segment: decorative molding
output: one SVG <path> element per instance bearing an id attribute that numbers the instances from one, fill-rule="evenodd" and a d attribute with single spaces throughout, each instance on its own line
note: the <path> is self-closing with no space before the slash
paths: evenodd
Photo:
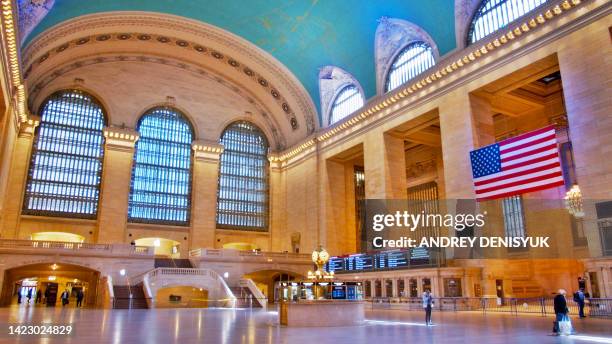
<path id="1" fill-rule="evenodd" d="M 9 74 L 8 79 L 9 84 L 6 86 L 14 104 L 20 122 L 24 122 L 28 121 L 27 102 L 27 97 L 22 75 L 19 50 L 19 45 L 17 39 L 18 30 L 15 24 L 17 16 L 16 10 L 13 6 L 13 0 L 1 0 L 0 5 L 1 14 L 0 19 L 2 34 L 2 40 L 4 61 L 2 62 L 6 64 L 6 70 Z"/>
<path id="2" fill-rule="evenodd" d="M 420 161 L 407 166 L 407 178 L 417 178 L 424 175 L 424 174 L 436 172 L 436 167 L 437 167 L 435 158 L 430 160 Z"/>
<path id="3" fill-rule="evenodd" d="M 364 91 L 359 82 L 352 75 L 341 68 L 336 66 L 323 66 L 319 72 L 319 87 L 321 104 L 322 120 L 321 127 L 329 125 L 331 114 L 331 107 L 338 94 L 345 86 L 352 85 L 357 87 L 361 95 L 362 99 L 365 99 Z"/>
<path id="4" fill-rule="evenodd" d="M 29 116 L 29 117 L 25 122 L 21 122 L 19 128 L 19 132 L 18 136 L 21 137 L 27 137 L 29 138 L 34 136 L 36 128 L 40 123 L 40 117 L 36 116 Z"/>
<path id="5" fill-rule="evenodd" d="M 404 20 L 392 18 L 382 17 L 379 22 L 375 35 L 375 54 L 376 76 L 377 94 L 385 94 L 384 88 L 387 75 L 390 68 L 397 55 L 408 45 L 414 42 L 423 41 L 431 46 L 434 57 L 437 61 L 439 57 L 439 52 L 436 43 L 426 31 L 414 24 Z"/>
<path id="6" fill-rule="evenodd" d="M 473 17 L 481 2 L 487 0 L 455 0 L 454 10 L 455 18 L 455 33 L 457 49 L 462 49 L 466 47 L 467 34 Z"/>
<path id="7" fill-rule="evenodd" d="M 46 31 L 34 39 L 24 50 L 24 64 L 28 73 L 36 62 L 47 59 L 46 54 L 58 49 L 65 49 L 75 45 L 107 41 L 103 37 L 112 33 L 102 33 L 113 27 L 121 27 L 140 28 L 139 33 L 125 33 L 124 40 L 138 40 L 163 44 L 174 44 L 187 49 L 193 49 L 203 54 L 207 54 L 219 63 L 226 63 L 237 69 L 241 69 L 246 76 L 268 90 L 270 94 L 280 105 L 283 111 L 289 118 L 291 127 L 297 129 L 300 123 L 289 103 L 280 93 L 279 89 L 286 89 L 298 105 L 297 112 L 303 114 L 307 134 L 313 133 L 316 128 L 316 108 L 305 88 L 291 72 L 271 55 L 249 42 L 229 32 L 202 22 L 172 15 L 143 12 L 109 12 L 98 14 L 86 15 L 69 20 Z M 179 38 L 167 37 L 146 32 L 168 30 L 195 36 L 203 40 L 223 47 L 223 49 L 213 49 L 208 46 Z M 280 80 L 280 87 L 272 85 L 263 75 L 229 55 L 230 50 L 247 57 L 249 61 Z M 71 40 L 68 46 L 50 47 L 57 41 L 91 30 L 96 30 L 98 34 Z"/>
<path id="8" fill-rule="evenodd" d="M 113 149 L 118 150 L 133 151 L 137 140 L 139 139 L 139 133 L 131 128 L 110 126 L 103 129 L 103 133 L 105 140 L 106 149 Z"/>
<path id="9" fill-rule="evenodd" d="M 222 153 L 223 153 L 224 149 L 223 145 L 214 141 L 201 140 L 192 142 L 192 148 L 194 152 L 194 157 L 196 160 L 212 162 L 218 162 Z"/>
<path id="10" fill-rule="evenodd" d="M 215 72 L 208 70 L 204 64 L 200 65 L 187 61 L 181 60 L 174 57 L 162 55 L 158 56 L 134 54 L 102 55 L 82 56 L 82 59 L 72 60 L 65 64 L 57 66 L 53 69 L 39 76 L 34 80 L 28 80 L 33 86 L 30 90 L 30 108 L 34 109 L 35 105 L 34 102 L 38 97 L 40 92 L 57 78 L 76 69 L 96 64 L 131 61 L 137 62 L 156 63 L 168 66 L 172 66 L 196 74 L 200 77 L 208 78 L 218 83 L 236 93 L 244 98 L 257 109 L 257 113 L 261 116 L 267 125 L 278 150 L 286 148 L 286 139 L 274 117 L 269 115 L 270 111 L 262 104 L 257 99 L 249 90 L 236 84 L 231 81 L 216 74 Z"/>

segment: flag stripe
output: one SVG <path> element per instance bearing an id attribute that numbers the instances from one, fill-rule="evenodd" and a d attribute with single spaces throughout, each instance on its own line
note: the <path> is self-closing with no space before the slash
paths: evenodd
<path id="1" fill-rule="evenodd" d="M 558 169 L 560 170 L 558 162 L 555 162 L 540 166 L 535 167 L 532 165 L 525 166 L 525 167 L 518 171 L 511 170 L 502 172 L 500 176 L 480 181 L 475 181 L 475 185 L 476 187 L 489 184 L 492 184 L 500 181 L 513 179 L 520 176 L 531 174 L 544 171 L 548 171 L 554 169 Z"/>
<path id="2" fill-rule="evenodd" d="M 517 149 L 512 149 L 509 152 L 505 151 L 501 152 L 500 157 L 501 155 L 502 160 L 521 155 L 522 154 L 529 153 L 538 150 L 554 148 L 556 147 L 556 140 L 554 137 L 553 139 L 549 139 L 543 142 L 537 142 L 532 145 L 523 148 Z M 517 146 L 516 148 L 521 146 Z"/>
<path id="3" fill-rule="evenodd" d="M 527 188 L 521 189 L 520 188 L 515 190 L 502 193 L 491 193 L 490 195 L 482 196 L 483 195 L 476 197 L 479 201 L 495 199 L 508 197 L 525 193 L 539 191 L 547 189 L 554 187 L 563 186 L 564 182 L 562 178 L 556 182 L 552 182 L 549 184 L 543 184 L 539 186 L 535 186 Z"/>
<path id="4" fill-rule="evenodd" d="M 562 176 L 562 172 L 556 169 L 554 170 L 549 170 L 542 172 L 535 173 L 528 176 L 524 176 L 520 178 L 514 178 L 511 182 L 510 180 L 502 182 L 493 183 L 493 185 L 486 185 L 488 187 L 476 188 L 476 192 L 477 194 L 490 192 L 501 189 L 506 189 L 511 187 L 518 186 L 523 184 L 545 180 L 555 177 Z"/>
<path id="5" fill-rule="evenodd" d="M 505 163 L 507 164 L 511 164 L 516 161 L 522 162 L 523 161 L 529 160 L 535 157 L 538 157 L 542 155 L 555 153 L 558 151 L 556 146 L 550 147 L 552 146 L 545 146 L 547 147 L 542 147 L 526 152 L 521 153 L 514 156 L 504 158 L 502 156 L 501 161 L 503 167 Z"/>
<path id="6" fill-rule="evenodd" d="M 545 152 L 534 154 L 533 156 L 529 156 L 521 158 L 507 162 L 502 162 L 501 167 L 502 165 L 502 170 L 507 170 L 508 168 L 512 168 L 520 166 L 524 166 L 532 163 L 554 158 L 558 158 L 558 152 L 555 148 Z"/>
<path id="7" fill-rule="evenodd" d="M 530 147 L 531 145 L 540 143 L 545 142 L 551 140 L 555 140 L 554 142 L 556 145 L 556 136 L 554 132 L 550 133 L 539 135 L 536 140 L 529 141 L 523 140 L 525 141 L 516 142 L 512 144 L 500 146 L 500 151 L 505 154 L 514 151 L 524 148 Z"/>
<path id="8" fill-rule="evenodd" d="M 478 198 L 487 197 L 491 197 L 491 196 L 509 192 L 514 192 L 521 191 L 520 193 L 527 192 L 521 190 L 529 189 L 546 185 L 550 185 L 555 184 L 560 181 L 563 184 L 563 179 L 560 175 L 559 177 L 555 177 L 541 181 L 537 181 L 516 186 L 501 189 L 484 193 L 477 193 Z"/>
<path id="9" fill-rule="evenodd" d="M 528 133 L 511 138 L 504 140 L 498 144 L 508 146 L 512 143 L 519 141 L 527 140 L 533 137 L 548 132 L 546 131 L 554 130 L 554 126 L 548 126 Z"/>

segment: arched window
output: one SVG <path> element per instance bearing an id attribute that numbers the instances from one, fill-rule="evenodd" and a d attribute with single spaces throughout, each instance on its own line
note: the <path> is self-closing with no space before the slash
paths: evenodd
<path id="1" fill-rule="evenodd" d="M 546 2 L 548 0 L 484 0 L 475 13 L 468 32 L 467 45 L 471 44 L 500 29 Z"/>
<path id="2" fill-rule="evenodd" d="M 145 113 L 140 120 L 137 127 L 140 137 L 136 144 L 129 200 L 128 219 L 133 222 L 156 223 L 174 225 L 188 225 L 190 216 L 191 180 L 191 145 L 193 138 L 193 130 L 190 124 L 183 114 L 173 108 L 165 107 L 156 107 Z"/>
<path id="3" fill-rule="evenodd" d="M 105 115 L 100 104 L 91 96 L 78 90 L 64 90 L 53 94 L 43 103 L 40 114 L 41 120 L 34 142 L 25 194 L 23 209 L 24 214 L 86 218 L 95 218 L 97 214 L 103 159 L 103 129 L 105 125 Z"/>
<path id="4" fill-rule="evenodd" d="M 385 87 L 385 91 L 388 92 L 393 90 L 404 83 L 420 74 L 434 65 L 435 61 L 431 46 L 424 42 L 420 41 L 418 42 L 414 42 L 405 47 L 397 56 L 394 61 L 389 70 Z"/>
<path id="5" fill-rule="evenodd" d="M 220 158 L 218 193 L 217 210 L 217 228 L 266 231 L 268 226 L 269 175 L 268 149 L 268 143 L 262 131 L 251 123 L 244 121 L 238 121 L 228 126 L 222 135 L 220 141 L 224 148 Z"/>
<path id="6" fill-rule="evenodd" d="M 334 101 L 331 108 L 330 124 L 337 122 L 362 107 L 364 102 L 361 94 L 356 86 L 351 84 L 346 86 L 339 92 Z"/>

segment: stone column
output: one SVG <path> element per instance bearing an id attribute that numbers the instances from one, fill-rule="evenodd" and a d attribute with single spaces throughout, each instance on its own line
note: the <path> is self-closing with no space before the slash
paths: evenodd
<path id="1" fill-rule="evenodd" d="M 418 296 L 422 295 L 424 291 L 423 288 L 423 277 L 416 277 L 417 283 L 417 296 Z M 433 284 L 433 281 L 432 282 Z"/>
<path id="2" fill-rule="evenodd" d="M 220 156 L 223 151 L 223 146 L 213 141 L 197 141 L 192 144 L 194 152 L 193 179 L 192 180 L 192 206 L 191 213 L 192 223 L 190 237 L 190 249 L 205 248 L 214 248 L 216 221 L 217 195 L 219 171 L 219 162 Z"/>
<path id="3" fill-rule="evenodd" d="M 387 297 L 386 283 L 386 279 L 384 278 L 382 278 L 381 281 L 381 297 Z"/>
<path id="4" fill-rule="evenodd" d="M 394 277 L 392 280 L 392 297 L 399 297 L 397 288 L 398 280 L 398 279 Z"/>
<path id="5" fill-rule="evenodd" d="M 270 245 L 271 251 L 278 252 L 288 251 L 293 253 L 295 248 L 303 252 L 302 242 L 305 240 L 300 233 L 288 232 L 287 227 L 286 187 L 286 174 L 283 170 L 283 165 L 284 161 L 275 155 L 269 155 L 270 168 L 269 215 Z"/>
<path id="6" fill-rule="evenodd" d="M 407 195 L 406 164 L 404 150 L 404 140 L 390 135 L 378 132 L 366 134 L 364 141 L 364 158 L 365 186 L 366 198 L 373 199 L 406 199 Z"/>
<path id="7" fill-rule="evenodd" d="M 470 157 L 469 152 L 476 148 L 494 143 L 493 120 L 491 107 L 488 101 L 476 96 L 466 94 L 464 88 L 448 95 L 440 105 L 440 123 L 442 139 L 442 150 L 444 170 L 444 191 L 446 199 L 470 199 L 474 198 Z"/>
<path id="8" fill-rule="evenodd" d="M 23 200 L 33 142 L 36 126 L 38 126 L 40 118 L 32 116 L 28 121 L 19 124 L 18 135 L 14 142 L 12 151 L 10 164 L 8 164 L 9 172 L 8 180 L 5 195 L 2 223 L 0 230 L 0 237 L 4 239 L 14 238 L 27 239 L 19 237 L 19 223 L 23 204 Z"/>
<path id="9" fill-rule="evenodd" d="M 410 297 L 410 278 L 404 278 L 404 295 L 406 298 Z"/>
<path id="10" fill-rule="evenodd" d="M 612 144 L 612 122 L 609 117 L 612 112 L 612 97 L 610 97 L 610 37 L 609 24 L 604 20 L 600 20 L 572 34 L 565 36 L 559 41 L 557 53 L 562 80 L 565 105 L 568 118 L 569 133 L 572 144 L 577 180 L 585 201 L 585 211 L 584 226 L 591 258 L 602 256 L 602 246 L 594 206 L 595 200 L 612 200 L 612 181 L 609 177 L 612 173 L 612 161 L 609 157 Z"/>
<path id="11" fill-rule="evenodd" d="M 128 204 L 135 147 L 135 144 L 139 137 L 137 132 L 130 128 L 108 127 L 103 130 L 105 141 L 105 147 L 101 188 L 98 212 L 98 229 L 95 237 L 97 243 L 122 243 L 128 240 L 127 235 L 127 224 Z"/>

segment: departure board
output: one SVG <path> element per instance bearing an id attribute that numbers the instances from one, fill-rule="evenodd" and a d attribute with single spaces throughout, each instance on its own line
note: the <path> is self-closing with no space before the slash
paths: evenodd
<path id="1" fill-rule="evenodd" d="M 328 272 L 335 271 L 333 272 L 340 271 L 344 271 L 345 269 L 344 258 L 340 257 L 331 257 L 327 264 L 327 270 Z"/>
<path id="2" fill-rule="evenodd" d="M 373 256 L 365 254 L 355 256 L 355 270 L 368 270 L 373 269 L 374 265 Z"/>
<path id="3" fill-rule="evenodd" d="M 418 247 L 416 248 L 412 248 L 410 254 L 410 264 L 418 265 L 419 264 L 428 264 L 429 262 L 430 257 L 428 249 L 423 247 Z"/>
<path id="4" fill-rule="evenodd" d="M 408 266 L 408 257 L 407 259 L 408 252 L 406 251 L 396 250 L 398 251 L 394 251 L 386 252 L 387 267 L 391 269 L 395 268 L 399 268 Z"/>

